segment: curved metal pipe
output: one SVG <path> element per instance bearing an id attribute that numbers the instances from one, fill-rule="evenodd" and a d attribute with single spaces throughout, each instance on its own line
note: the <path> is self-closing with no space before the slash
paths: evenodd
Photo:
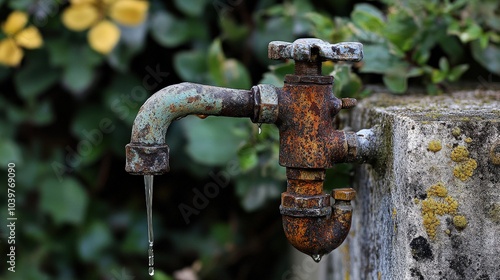
<path id="1" fill-rule="evenodd" d="M 282 215 L 284 232 L 290 243 L 297 249 L 302 252 L 312 256 L 315 261 L 319 261 L 322 255 L 327 254 L 339 246 L 347 236 L 351 225 L 352 209 L 350 202 L 355 196 L 355 192 L 352 188 L 338 189 L 334 189 L 331 196 L 323 192 L 323 184 L 326 173 L 324 169 L 303 169 L 287 168 L 287 191 L 282 193 L 280 211 Z M 335 198 L 335 204 L 331 206 L 331 197 Z"/>
<path id="2" fill-rule="evenodd" d="M 133 125 L 130 145 L 126 145 L 126 171 L 133 174 L 148 175 L 159 175 L 169 171 L 169 149 L 165 142 L 165 138 L 169 125 L 173 121 L 192 114 L 238 117 L 247 117 L 254 118 L 254 109 L 256 101 L 254 97 L 254 90 L 239 90 L 189 83 L 180 83 L 163 88 L 150 97 L 141 107 Z"/>
<path id="3" fill-rule="evenodd" d="M 337 200 L 331 208 L 331 214 L 324 216 L 320 216 L 302 217 L 283 215 L 283 226 L 286 237 L 293 246 L 300 251 L 311 256 L 316 260 L 315 255 L 319 257 L 329 253 L 333 250 L 340 246 L 347 236 L 350 230 L 352 214 L 352 207 L 349 201 L 343 201 Z"/>

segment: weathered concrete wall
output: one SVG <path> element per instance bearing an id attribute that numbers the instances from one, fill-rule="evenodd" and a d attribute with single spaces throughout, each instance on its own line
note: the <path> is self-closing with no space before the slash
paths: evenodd
<path id="1" fill-rule="evenodd" d="M 472 92 L 458 92 L 450 96 L 429 97 L 425 96 L 399 97 L 380 94 L 364 100 L 351 112 L 348 122 L 353 130 L 377 126 L 383 133 L 378 160 L 371 165 L 366 164 L 356 167 L 354 187 L 357 191 L 357 197 L 354 203 L 353 225 L 349 237 L 326 261 L 322 263 L 323 279 L 500 279 L 500 91 L 476 91 Z"/>

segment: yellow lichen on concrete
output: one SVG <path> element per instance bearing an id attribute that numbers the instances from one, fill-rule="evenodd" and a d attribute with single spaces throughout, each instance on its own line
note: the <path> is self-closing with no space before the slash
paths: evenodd
<path id="1" fill-rule="evenodd" d="M 453 173 L 455 177 L 463 181 L 465 181 L 472 176 L 474 171 L 477 167 L 477 163 L 476 160 L 470 158 L 465 161 L 461 162 L 454 168 Z"/>
<path id="2" fill-rule="evenodd" d="M 463 181 L 465 181 L 473 175 L 474 171 L 477 167 L 477 162 L 475 159 L 469 158 L 470 154 L 468 150 L 465 146 L 458 146 L 452 150 L 450 158 L 454 161 L 459 163 L 454 167 L 453 174 L 455 177 Z"/>
<path id="3" fill-rule="evenodd" d="M 442 182 L 440 182 L 430 187 L 427 191 L 427 195 L 430 196 L 446 197 L 447 195 L 447 190 Z"/>
<path id="4" fill-rule="evenodd" d="M 452 150 L 451 155 L 451 159 L 456 162 L 460 162 L 463 161 L 469 157 L 469 153 L 468 149 L 464 146 L 458 146 Z"/>
<path id="5" fill-rule="evenodd" d="M 438 140 L 431 140 L 428 145 L 428 150 L 433 152 L 437 152 L 441 150 L 442 149 L 442 145 L 440 141 Z"/>
<path id="6" fill-rule="evenodd" d="M 468 137 L 463 140 L 467 143 L 472 143 L 473 139 L 472 141 L 472 138 Z"/>
<path id="7" fill-rule="evenodd" d="M 459 205 L 457 201 L 453 198 L 447 194 L 447 190 L 442 183 L 437 183 L 429 188 L 427 191 L 428 197 L 422 201 L 421 208 L 423 219 L 423 224 L 430 239 L 435 239 L 438 227 L 440 223 L 438 216 L 449 215 L 455 215 L 457 211 Z"/>
<path id="8" fill-rule="evenodd" d="M 467 220 L 464 216 L 458 215 L 453 217 L 453 223 L 456 228 L 460 230 L 464 229 L 467 225 Z"/>
<path id="9" fill-rule="evenodd" d="M 456 127 L 452 129 L 452 135 L 456 137 L 460 136 L 461 134 L 461 129 L 458 127 Z"/>

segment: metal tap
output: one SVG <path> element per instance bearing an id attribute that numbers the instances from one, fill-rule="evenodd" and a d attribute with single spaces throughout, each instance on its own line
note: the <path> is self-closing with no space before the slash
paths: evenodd
<path id="1" fill-rule="evenodd" d="M 350 201 L 355 197 L 355 192 L 352 188 L 334 190 L 332 195 L 324 193 L 323 187 L 326 171 L 336 163 L 362 161 L 369 157 L 373 151 L 367 134 L 358 134 L 334 129 L 334 119 L 341 109 L 351 108 L 356 105 L 356 100 L 351 98 L 338 99 L 333 94 L 333 76 L 321 76 L 321 63 L 326 60 L 359 62 L 363 57 L 362 44 L 354 42 L 331 44 L 318 39 L 307 38 L 297 40 L 292 43 L 274 41 L 269 44 L 268 53 L 270 59 L 295 59 L 295 74 L 285 76 L 285 84 L 283 88 L 263 84 L 255 86 L 250 90 L 238 90 L 187 83 L 183 83 L 166 87 L 149 98 L 141 108 L 134 122 L 130 144 L 126 145 L 126 171 L 132 174 L 151 175 L 163 174 L 169 170 L 169 149 L 165 142 L 165 135 L 171 122 L 187 115 L 194 114 L 239 117 L 248 117 L 255 123 L 263 123 L 274 124 L 279 128 L 280 144 L 279 164 L 286 167 L 287 183 L 287 191 L 282 193 L 280 211 L 283 216 L 283 225 L 286 237 L 295 248 L 311 256 L 317 261 L 341 244 L 349 232 L 352 212 Z M 332 207 L 331 198 L 335 200 Z"/>

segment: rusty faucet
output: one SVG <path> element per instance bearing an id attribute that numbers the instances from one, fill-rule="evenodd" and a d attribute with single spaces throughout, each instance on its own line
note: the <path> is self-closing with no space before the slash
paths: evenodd
<path id="1" fill-rule="evenodd" d="M 373 150 L 370 145 L 368 137 L 370 133 L 358 134 L 335 129 L 334 120 L 340 110 L 350 108 L 356 105 L 356 100 L 351 98 L 338 99 L 333 94 L 333 77 L 321 75 L 321 65 L 324 60 L 357 62 L 363 58 L 363 44 L 351 42 L 331 44 L 318 39 L 306 38 L 297 40 L 292 43 L 277 41 L 269 43 L 268 54 L 270 59 L 295 59 L 295 73 L 285 77 L 285 84 L 283 88 L 263 84 L 255 86 L 250 90 L 239 90 L 188 83 L 183 83 L 169 86 L 159 91 L 149 98 L 141 108 L 134 122 L 130 144 L 126 145 L 126 171 L 132 174 L 149 175 L 159 175 L 169 171 L 169 149 L 165 142 L 165 136 L 171 121 L 193 114 L 239 117 L 248 117 L 255 123 L 275 124 L 279 128 L 280 140 L 279 164 L 286 167 L 287 183 L 287 191 L 282 193 L 280 211 L 283 217 L 283 225 L 286 237 L 295 248 L 319 261 L 321 256 L 330 252 L 341 244 L 349 232 L 352 213 L 350 202 L 355 196 L 355 192 L 352 188 L 335 189 L 331 195 L 324 193 L 323 187 L 326 171 L 336 163 L 362 161 L 369 157 Z M 335 201 L 332 207 L 331 198 Z"/>

